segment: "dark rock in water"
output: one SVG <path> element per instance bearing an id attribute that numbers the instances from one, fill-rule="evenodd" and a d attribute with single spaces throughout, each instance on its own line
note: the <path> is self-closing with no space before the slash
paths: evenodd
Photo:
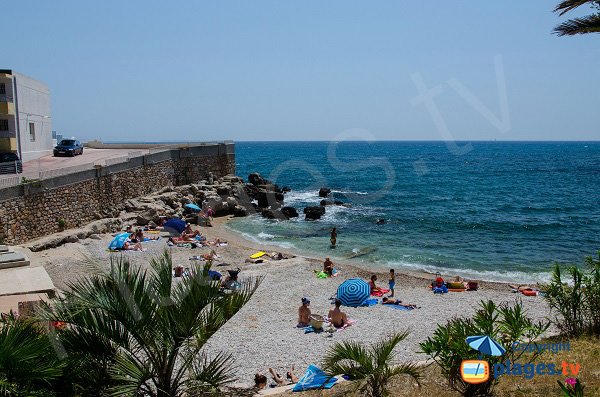
<path id="1" fill-rule="evenodd" d="M 330 193 L 331 193 L 331 189 L 330 189 L 326 187 L 322 187 L 319 191 L 319 197 L 327 198 Z"/>
<path id="2" fill-rule="evenodd" d="M 248 182 L 253 185 L 257 186 L 260 185 L 264 185 L 268 184 L 268 181 L 263 178 L 259 173 L 250 173 L 248 177 Z"/>
<path id="3" fill-rule="evenodd" d="M 345 205 L 345 203 L 339 200 L 334 200 L 334 204 L 337 205 Z"/>
<path id="4" fill-rule="evenodd" d="M 289 218 L 296 217 L 300 216 L 299 215 L 297 211 L 294 207 L 287 206 L 282 208 L 281 207 L 281 212 L 286 216 Z"/>
<path id="5" fill-rule="evenodd" d="M 264 218 L 271 219 L 275 219 L 286 220 L 287 218 L 280 210 L 266 209 L 264 209 L 261 213 L 261 214 Z"/>
<path id="6" fill-rule="evenodd" d="M 280 190 L 284 193 L 290 192 L 291 190 L 292 189 L 286 186 L 284 187 Z"/>
<path id="7" fill-rule="evenodd" d="M 320 201 L 320 205 L 323 206 L 334 205 L 334 202 L 330 200 L 325 200 L 325 199 Z"/>
<path id="8" fill-rule="evenodd" d="M 383 219 L 378 219 L 376 223 L 377 225 L 381 225 L 385 224 L 385 220 Z"/>
<path id="9" fill-rule="evenodd" d="M 322 206 L 311 206 L 313 207 L 308 207 L 304 208 L 305 219 L 310 220 L 316 220 L 321 218 L 321 216 L 325 214 L 325 208 Z"/>
<path id="10" fill-rule="evenodd" d="M 261 208 L 268 208 L 271 204 L 276 202 L 277 201 L 275 192 L 269 192 L 264 190 L 260 190 L 257 194 L 258 206 Z"/>

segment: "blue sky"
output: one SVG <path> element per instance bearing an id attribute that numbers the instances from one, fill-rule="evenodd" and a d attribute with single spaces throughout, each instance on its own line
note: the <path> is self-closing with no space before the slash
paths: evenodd
<path id="1" fill-rule="evenodd" d="M 46 82 L 52 92 L 53 128 L 62 134 L 107 141 L 240 140 L 332 140 L 358 129 L 373 139 L 542 140 L 600 140 L 600 78 L 600 34 L 559 38 L 550 32 L 563 19 L 551 12 L 557 1 L 534 0 L 409 2 L 405 1 L 176 1 L 38 1 L 20 0 L 2 4 L 4 40 L 0 68 L 9 68 Z M 421 79 L 429 90 L 435 87 L 434 111 L 423 102 L 413 101 L 419 94 L 414 78 Z M 572 16 L 589 13 L 586 7 Z M 506 92 L 505 100 L 499 93 L 498 86 Z"/>

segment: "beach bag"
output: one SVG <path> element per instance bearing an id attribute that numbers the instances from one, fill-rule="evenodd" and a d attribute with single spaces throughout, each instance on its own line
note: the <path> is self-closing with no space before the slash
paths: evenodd
<path id="1" fill-rule="evenodd" d="M 324 320 L 323 316 L 316 314 L 311 314 L 309 318 L 310 318 L 309 326 L 313 327 L 316 330 L 321 330 Z"/>

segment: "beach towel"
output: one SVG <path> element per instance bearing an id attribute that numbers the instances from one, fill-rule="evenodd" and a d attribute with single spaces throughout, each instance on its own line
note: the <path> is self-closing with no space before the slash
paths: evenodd
<path id="1" fill-rule="evenodd" d="M 409 307 L 393 304 L 384 304 L 384 306 L 392 308 L 398 310 L 413 310 L 413 307 Z"/>
<path id="2" fill-rule="evenodd" d="M 328 278 L 328 275 L 325 273 L 321 271 L 315 271 L 316 275 L 317 278 L 320 279 Z"/>
<path id="3" fill-rule="evenodd" d="M 433 294 L 438 294 L 447 293 L 448 291 L 448 289 L 446 285 L 441 285 L 443 286 L 439 287 L 432 288 L 432 291 L 435 293 Z"/>
<path id="4" fill-rule="evenodd" d="M 370 299 L 366 299 L 361 305 L 361 306 L 366 307 L 370 307 L 378 304 L 378 299 L 376 298 L 368 298 Z"/>
<path id="5" fill-rule="evenodd" d="M 311 333 L 318 333 L 323 332 L 323 328 L 319 329 L 316 329 L 312 326 L 306 326 L 308 327 L 304 327 L 304 334 Z"/>
<path id="6" fill-rule="evenodd" d="M 307 369 L 306 373 L 302 377 L 294 387 L 292 391 L 296 392 L 317 389 L 330 389 L 337 382 L 337 378 L 331 377 L 315 365 L 311 364 Z"/>
<path id="7" fill-rule="evenodd" d="M 372 292 L 371 295 L 372 296 L 381 297 L 386 294 L 389 293 L 390 290 L 388 289 L 379 288 L 379 289 Z"/>

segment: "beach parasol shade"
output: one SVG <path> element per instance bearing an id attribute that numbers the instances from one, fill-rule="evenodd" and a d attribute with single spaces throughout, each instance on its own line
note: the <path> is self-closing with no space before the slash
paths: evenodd
<path id="1" fill-rule="evenodd" d="M 182 233 L 186 226 L 186 222 L 182 220 L 177 218 L 172 218 L 174 219 L 170 219 L 164 223 L 163 228 L 168 231 L 175 231 L 179 233 Z"/>
<path id="2" fill-rule="evenodd" d="M 187 203 L 189 204 L 185 204 L 185 207 L 194 211 L 197 212 L 201 211 L 201 209 L 198 205 L 191 203 Z"/>
<path id="3" fill-rule="evenodd" d="M 470 336 L 466 338 L 466 343 L 472 348 L 484 354 L 494 356 L 502 356 L 506 351 L 500 344 L 488 336 L 483 335 L 481 336 Z"/>
<path id="4" fill-rule="evenodd" d="M 124 232 L 116 235 L 109 245 L 109 249 L 112 250 L 117 250 L 121 249 L 129 237 L 130 233 Z"/>
<path id="5" fill-rule="evenodd" d="M 369 298 L 370 294 L 370 288 L 368 283 L 361 279 L 353 278 L 355 279 L 349 279 L 345 281 L 338 287 L 337 294 L 337 299 L 339 299 L 343 305 L 353 307 L 357 307 L 361 305 L 365 300 Z"/>

